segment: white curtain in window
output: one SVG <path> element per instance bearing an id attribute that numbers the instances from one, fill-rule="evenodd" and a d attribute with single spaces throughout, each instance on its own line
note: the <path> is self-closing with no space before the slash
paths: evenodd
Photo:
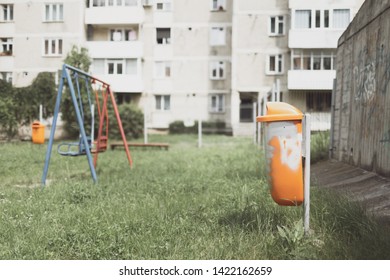
<path id="1" fill-rule="evenodd" d="M 137 75 L 137 59 L 126 59 L 126 75 Z"/>
<path id="2" fill-rule="evenodd" d="M 157 95 L 155 96 L 156 102 L 156 108 L 157 110 L 161 110 L 162 108 L 162 97 L 161 95 Z"/>
<path id="3" fill-rule="evenodd" d="M 104 74 L 104 68 L 105 62 L 104 64 L 104 59 L 94 59 L 93 62 L 93 70 L 94 74 Z"/>
<path id="4" fill-rule="evenodd" d="M 125 6 L 137 6 L 137 0 L 125 0 Z"/>
<path id="5" fill-rule="evenodd" d="M 45 8 L 45 20 L 48 21 L 50 20 L 50 7 L 51 7 L 50 5 L 46 5 Z"/>
<path id="6" fill-rule="evenodd" d="M 348 9 L 335 9 L 333 12 L 333 28 L 338 28 L 343 29 L 347 27 L 349 25 L 350 21 L 350 10 Z"/>
<path id="7" fill-rule="evenodd" d="M 225 45 L 226 40 L 225 37 L 225 28 L 223 27 L 213 27 L 211 28 L 210 39 L 210 45 Z"/>
<path id="8" fill-rule="evenodd" d="M 128 39 L 126 40 L 130 41 L 134 41 L 137 40 L 137 34 L 135 30 L 132 29 L 125 31 L 128 32 Z"/>
<path id="9" fill-rule="evenodd" d="M 59 16 L 58 20 L 61 20 L 62 22 L 63 18 L 63 4 L 59 4 Z"/>
<path id="10" fill-rule="evenodd" d="M 296 10 L 295 13 L 295 28 L 311 28 L 311 10 Z"/>
<path id="11" fill-rule="evenodd" d="M 155 62 L 155 76 L 156 78 L 160 78 L 164 76 L 164 66 L 165 66 L 164 62 Z"/>
<path id="12" fill-rule="evenodd" d="M 218 99 L 219 101 L 217 110 L 219 111 L 217 112 L 223 112 L 224 102 L 224 95 L 220 94 L 222 95 L 218 95 Z"/>
<path id="13" fill-rule="evenodd" d="M 170 110 L 170 97 L 169 95 L 165 95 L 164 98 L 164 110 Z"/>

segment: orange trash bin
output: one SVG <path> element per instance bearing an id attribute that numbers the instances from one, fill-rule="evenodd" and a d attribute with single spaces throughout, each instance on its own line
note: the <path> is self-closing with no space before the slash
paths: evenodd
<path id="1" fill-rule="evenodd" d="M 36 144 L 44 144 L 45 140 L 45 125 L 37 121 L 34 121 L 32 125 L 32 142 Z"/>
<path id="2" fill-rule="evenodd" d="M 274 201 L 279 205 L 292 206 L 297 206 L 302 204 L 304 198 L 303 185 L 302 148 L 302 127 L 303 113 L 299 110 L 289 104 L 282 102 L 268 102 L 266 115 L 257 117 L 257 122 L 265 122 L 265 137 L 267 168 L 267 175 L 271 190 L 271 195 Z"/>

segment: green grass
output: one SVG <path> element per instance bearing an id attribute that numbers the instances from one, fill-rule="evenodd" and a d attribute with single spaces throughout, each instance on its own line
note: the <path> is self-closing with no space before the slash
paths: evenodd
<path id="1" fill-rule="evenodd" d="M 322 131 L 316 133 L 312 135 L 311 140 L 311 162 L 314 163 L 319 161 L 328 159 L 329 155 L 329 147 L 330 135 L 329 131 L 322 132 Z"/>
<path id="2" fill-rule="evenodd" d="M 171 143 L 170 150 L 131 150 L 135 168 L 130 170 L 123 150 L 108 151 L 100 155 L 97 171 L 100 183 L 92 184 L 86 157 L 68 158 L 53 152 L 48 177 L 49 185 L 41 190 L 40 185 L 46 146 L 27 143 L 0 144 L 0 259 L 237 259 L 390 259 L 390 243 L 388 231 L 367 217 L 362 208 L 317 187 L 312 188 L 311 226 L 312 232 L 309 237 L 304 237 L 301 223 L 302 217 L 302 207 L 281 207 L 272 202 L 264 173 L 264 157 L 260 149 L 252 145 L 250 139 L 235 138 L 220 136 L 204 136 L 204 148 L 196 148 L 196 136 L 186 135 L 182 136 L 150 136 L 150 141 L 162 141 Z"/>

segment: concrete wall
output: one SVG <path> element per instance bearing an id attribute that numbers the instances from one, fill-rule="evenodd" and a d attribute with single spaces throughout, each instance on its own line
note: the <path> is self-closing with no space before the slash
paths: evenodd
<path id="1" fill-rule="evenodd" d="M 336 90 L 334 99 L 335 109 L 332 132 L 333 132 L 333 143 L 332 155 L 335 159 L 355 165 L 386 176 L 390 176 L 390 59 L 390 0 L 377 1 L 367 0 L 358 13 L 349 27 L 339 40 L 337 58 L 337 75 Z"/>

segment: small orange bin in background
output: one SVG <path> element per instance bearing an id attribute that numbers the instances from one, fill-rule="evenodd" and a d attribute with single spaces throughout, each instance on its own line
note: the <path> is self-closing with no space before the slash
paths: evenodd
<path id="1" fill-rule="evenodd" d="M 265 137 L 267 168 L 267 175 L 271 190 L 271 196 L 278 205 L 295 206 L 302 204 L 304 198 L 303 187 L 302 147 L 302 127 L 303 113 L 289 104 L 282 102 L 268 102 L 266 115 L 257 117 L 257 122 L 265 122 Z"/>
<path id="2" fill-rule="evenodd" d="M 32 142 L 36 144 L 44 144 L 45 140 L 45 125 L 44 125 L 38 121 L 34 121 L 32 125 Z"/>

